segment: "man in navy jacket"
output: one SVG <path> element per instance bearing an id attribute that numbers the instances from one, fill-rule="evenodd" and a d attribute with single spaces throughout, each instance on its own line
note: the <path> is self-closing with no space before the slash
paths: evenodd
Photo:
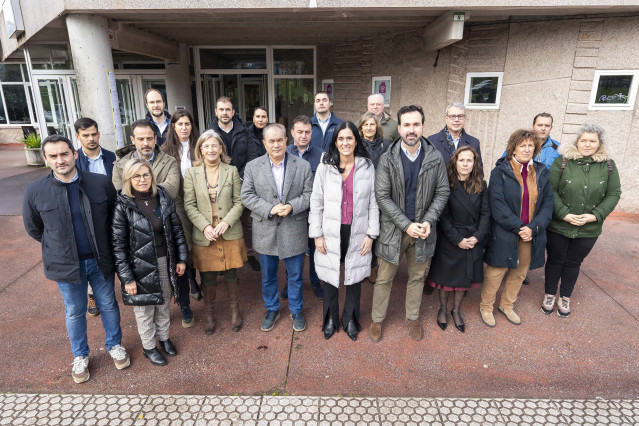
<path id="1" fill-rule="evenodd" d="M 311 117 L 312 130 L 311 145 L 322 152 L 325 152 L 330 144 L 334 130 L 337 124 L 343 121 L 331 114 L 332 103 L 329 98 L 327 93 L 320 91 L 315 94 L 314 99 L 314 106 L 316 114 Z"/>
<path id="2" fill-rule="evenodd" d="M 470 146 L 476 150 L 481 161 L 480 143 L 478 139 L 466 133 L 464 127 L 466 117 L 465 112 L 465 106 L 460 103 L 453 103 L 446 108 L 446 114 L 444 118 L 445 122 L 445 127 L 439 132 L 428 137 L 428 139 L 437 149 L 442 155 L 445 165 L 447 165 L 453 153 L 459 148 L 463 146 Z"/>
<path id="3" fill-rule="evenodd" d="M 78 170 L 105 175 L 110 179 L 112 178 L 113 164 L 116 159 L 115 153 L 102 148 L 99 143 L 100 135 L 97 122 L 90 118 L 84 117 L 77 120 L 74 124 L 76 134 L 76 138 L 80 143 L 82 147 L 77 152 L 76 166 Z M 93 290 L 89 283 L 88 290 L 88 312 L 89 316 L 94 317 L 101 314 L 93 296 Z"/>

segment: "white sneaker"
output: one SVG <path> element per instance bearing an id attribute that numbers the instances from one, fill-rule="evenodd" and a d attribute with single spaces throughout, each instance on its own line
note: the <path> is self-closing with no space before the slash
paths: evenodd
<path id="1" fill-rule="evenodd" d="M 126 368 L 130 365 L 130 359 L 125 349 L 120 345 L 118 344 L 113 346 L 109 352 L 114 361 L 116 368 L 119 370 Z"/>
<path id="2" fill-rule="evenodd" d="M 545 294 L 542 303 L 541 308 L 543 313 L 547 315 L 549 315 L 553 313 L 556 299 L 555 295 L 547 294 Z"/>
<path id="3" fill-rule="evenodd" d="M 561 297 L 558 302 L 558 307 L 557 314 L 561 317 L 566 317 L 570 315 L 570 298 L 566 297 Z"/>
<path id="4" fill-rule="evenodd" d="M 75 383 L 84 383 L 89 379 L 90 375 L 88 368 L 89 358 L 81 356 L 76 356 L 72 364 L 72 377 Z"/>

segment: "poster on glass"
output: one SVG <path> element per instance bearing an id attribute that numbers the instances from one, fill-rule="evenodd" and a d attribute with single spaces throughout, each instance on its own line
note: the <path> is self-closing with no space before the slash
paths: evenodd
<path id="1" fill-rule="evenodd" d="M 372 77 L 372 93 L 378 93 L 382 95 L 384 99 L 384 103 L 385 107 L 390 107 L 391 85 L 391 76 L 383 76 L 381 77 Z"/>

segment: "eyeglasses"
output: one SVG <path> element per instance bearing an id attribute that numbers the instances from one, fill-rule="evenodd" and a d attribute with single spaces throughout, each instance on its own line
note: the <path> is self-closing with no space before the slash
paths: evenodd
<path id="1" fill-rule="evenodd" d="M 465 118 L 466 117 L 465 114 L 460 114 L 458 115 L 447 115 L 448 118 L 454 121 L 457 120 L 461 120 Z"/>
<path id="2" fill-rule="evenodd" d="M 137 174 L 131 177 L 131 179 L 136 182 L 138 182 L 143 179 L 148 181 L 152 179 L 152 175 L 148 173 L 146 173 L 141 175 Z"/>
<path id="3" fill-rule="evenodd" d="M 163 99 L 158 101 L 150 101 L 146 103 L 149 105 L 160 105 L 164 103 Z"/>

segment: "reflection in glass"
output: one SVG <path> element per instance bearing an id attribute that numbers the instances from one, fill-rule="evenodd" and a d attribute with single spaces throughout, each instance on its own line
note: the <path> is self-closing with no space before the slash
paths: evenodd
<path id="1" fill-rule="evenodd" d="M 31 57 L 32 66 L 34 70 L 49 70 L 53 69 L 60 70 L 69 70 L 73 69 L 73 66 L 70 53 L 66 45 L 45 46 L 29 45 L 29 53 Z"/>
<path id="2" fill-rule="evenodd" d="M 201 49 L 200 54 L 201 68 L 206 69 L 266 69 L 266 49 L 228 49 Z"/>
<path id="3" fill-rule="evenodd" d="M 47 80 L 39 80 L 38 83 L 48 135 L 57 134 L 70 138 L 67 125 L 69 125 L 67 112 L 65 106 L 65 101 L 60 82 L 56 79 L 49 79 Z"/>
<path id="4" fill-rule="evenodd" d="M 495 104 L 496 102 L 499 77 L 471 77 L 471 89 L 469 103 L 474 104 Z"/>
<path id="5" fill-rule="evenodd" d="M 314 82 L 313 78 L 305 79 L 282 79 L 276 78 L 274 81 L 275 105 L 275 114 L 276 122 L 282 124 L 288 129 L 294 118 L 300 115 L 306 115 L 310 117 L 313 113 L 313 96 L 314 92 L 313 88 Z"/>
<path id="6" fill-rule="evenodd" d="M 0 64 L 0 82 L 21 82 L 23 81 L 21 72 L 20 65 L 16 64 Z"/>
<path id="7" fill-rule="evenodd" d="M 70 79 L 71 83 L 71 86 L 72 96 L 76 113 L 78 118 L 82 118 L 81 108 L 79 98 L 79 94 L 77 85 L 77 81 L 74 77 Z"/>
<path id="8" fill-rule="evenodd" d="M 633 75 L 601 75 L 598 83 L 595 101 L 596 104 L 619 104 L 623 105 L 629 103 L 629 98 L 630 88 L 632 83 Z"/>
<path id="9" fill-rule="evenodd" d="M 7 110 L 8 119 L 11 124 L 30 124 L 31 122 L 29 113 L 28 102 L 26 96 L 24 85 L 3 85 L 2 88 L 3 93 Z"/>
<path id="10" fill-rule="evenodd" d="M 130 81 L 127 79 L 116 79 L 116 85 L 122 126 L 125 140 L 125 144 L 129 144 L 130 136 L 132 136 L 131 127 L 132 123 L 136 120 L 135 108 L 132 93 Z"/>
<path id="11" fill-rule="evenodd" d="M 273 60 L 274 74 L 279 75 L 314 75 L 314 70 L 313 49 L 273 49 Z"/>

